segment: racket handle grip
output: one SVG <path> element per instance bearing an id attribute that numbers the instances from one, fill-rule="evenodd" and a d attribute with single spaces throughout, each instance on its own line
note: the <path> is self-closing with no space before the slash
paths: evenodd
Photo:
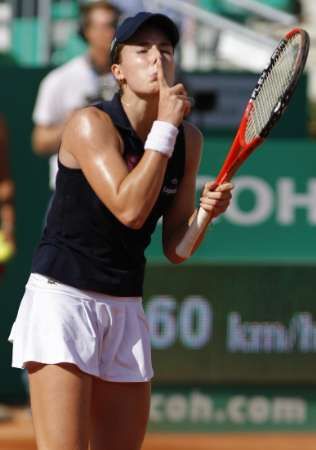
<path id="1" fill-rule="evenodd" d="M 190 256 L 193 249 L 197 241 L 201 235 L 204 231 L 210 219 L 210 215 L 201 207 L 198 211 L 196 216 L 191 224 L 183 238 L 176 248 L 176 254 L 180 257 L 186 259 Z"/>

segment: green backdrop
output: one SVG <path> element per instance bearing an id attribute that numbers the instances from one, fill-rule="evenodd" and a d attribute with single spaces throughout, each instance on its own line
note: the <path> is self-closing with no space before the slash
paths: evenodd
<path id="1" fill-rule="evenodd" d="M 310 243 L 314 242 L 316 226 L 316 141 L 304 139 L 269 139 L 250 158 L 233 180 L 236 187 L 229 210 L 209 228 L 205 240 L 190 262 L 226 262 L 247 263 L 251 262 L 282 263 L 312 263 L 316 262 L 315 246 Z M 198 181 L 199 188 L 207 180 L 216 176 L 231 140 L 223 139 L 206 139 Z M 161 250 L 159 226 L 148 252 L 152 260 L 159 262 L 164 260 Z"/>
<path id="2" fill-rule="evenodd" d="M 316 336 L 315 267 L 297 266 L 231 265 L 196 264 L 183 266 L 152 265 L 147 269 L 145 288 L 145 307 L 152 337 L 153 359 L 157 380 L 164 384 L 175 383 L 224 384 L 228 385 L 237 384 L 316 384 Z"/>
<path id="3" fill-rule="evenodd" d="M 146 307 L 153 333 L 153 356 L 156 369 L 156 380 L 161 382 L 242 383 L 253 381 L 271 384 L 278 381 L 314 383 L 314 318 L 313 293 L 315 289 L 314 267 L 315 263 L 314 241 L 315 215 L 314 142 L 303 138 L 288 140 L 274 138 L 266 143 L 249 162 L 236 178 L 236 193 L 231 212 L 212 226 L 204 244 L 191 261 L 178 268 L 169 265 L 162 254 L 159 239 L 159 228 L 147 253 L 151 263 L 148 267 L 145 290 Z M 5 114 L 10 130 L 12 170 L 17 189 L 17 255 L 9 264 L 0 285 L 1 316 L 0 321 L 0 399 L 19 400 L 24 396 L 20 372 L 10 368 L 10 346 L 7 342 L 7 337 L 18 307 L 29 271 L 31 256 L 41 230 L 43 214 L 49 197 L 47 161 L 32 154 L 30 140 L 32 124 L 31 115 L 39 81 L 48 70 L 2 68 L 0 78 L 1 112 Z M 230 143 L 230 138 L 212 139 L 207 137 L 199 179 L 199 187 L 207 177 L 215 175 Z M 293 108 L 282 122 L 283 129 L 296 127 Z M 310 333 L 303 338 L 299 333 L 301 324 L 305 324 Z M 237 332 L 237 339 L 230 338 L 232 352 L 227 349 L 228 337 Z M 298 349 L 307 339 L 306 350 Z M 283 344 L 287 337 L 295 342 Z M 202 315 L 212 320 L 201 322 Z M 265 351 L 248 351 L 256 347 Z M 164 323 L 171 324 L 170 328 L 164 329 Z M 304 96 L 296 99 L 300 102 L 304 101 Z M 292 107 L 300 109 L 296 102 Z"/>

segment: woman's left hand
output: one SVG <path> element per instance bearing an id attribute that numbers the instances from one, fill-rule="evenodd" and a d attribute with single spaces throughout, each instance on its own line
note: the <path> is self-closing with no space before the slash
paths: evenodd
<path id="1" fill-rule="evenodd" d="M 202 208 L 210 214 L 212 218 L 216 217 L 225 212 L 229 205 L 232 197 L 232 193 L 231 192 L 234 187 L 233 183 L 227 182 L 217 186 L 214 191 L 214 183 L 209 182 L 205 184 L 200 200 L 200 207 Z"/>

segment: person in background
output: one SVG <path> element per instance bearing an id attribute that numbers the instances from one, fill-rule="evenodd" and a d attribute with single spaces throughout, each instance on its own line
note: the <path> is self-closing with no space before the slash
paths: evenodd
<path id="1" fill-rule="evenodd" d="M 67 121 L 75 111 L 99 99 L 110 100 L 118 88 L 110 70 L 109 55 L 111 41 L 120 16 L 120 10 L 109 2 L 101 0 L 81 6 L 81 21 L 80 32 L 89 45 L 86 53 L 75 58 L 50 72 L 41 82 L 38 93 L 33 113 L 34 128 L 32 135 L 32 141 L 33 149 L 36 154 L 50 156 L 50 188 L 54 191 L 57 168 L 57 152 L 60 145 L 62 132 Z"/>
<path id="2" fill-rule="evenodd" d="M 3 273 L 4 269 L 4 263 L 13 255 L 15 247 L 15 218 L 14 195 L 14 183 L 10 175 L 9 167 L 8 148 L 8 130 L 4 118 L 0 115 L 0 273 Z"/>

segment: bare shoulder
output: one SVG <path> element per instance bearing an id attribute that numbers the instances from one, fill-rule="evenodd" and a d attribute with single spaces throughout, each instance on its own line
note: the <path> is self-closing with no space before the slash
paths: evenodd
<path id="1" fill-rule="evenodd" d="M 76 134 L 83 137 L 91 134 L 101 129 L 112 130 L 114 131 L 115 129 L 111 119 L 108 114 L 95 107 L 91 106 L 89 107 L 83 108 L 74 112 L 69 119 L 66 124 L 64 134 L 71 134 L 75 131 Z"/>
<path id="2" fill-rule="evenodd" d="M 78 164 L 81 168 L 88 161 L 92 161 L 105 156 L 105 153 L 114 152 L 122 153 L 122 144 L 120 136 L 109 115 L 95 107 L 87 107 L 74 112 L 66 125 L 62 137 L 62 142 L 60 150 L 60 157 L 63 162 L 75 168 Z"/>
<path id="3" fill-rule="evenodd" d="M 203 139 L 203 135 L 201 131 L 197 127 L 191 123 L 184 121 L 183 123 L 185 136 L 186 146 L 186 159 L 188 164 L 198 165 L 200 161 L 202 151 Z"/>
<path id="4" fill-rule="evenodd" d="M 85 149 L 93 147 L 103 147 L 105 143 L 109 145 L 116 145 L 120 141 L 118 133 L 109 115 L 100 109 L 91 106 L 79 110 L 73 113 L 66 125 L 63 133 L 62 142 L 62 147 L 66 147 L 71 153 L 80 151 L 80 149 Z"/>

